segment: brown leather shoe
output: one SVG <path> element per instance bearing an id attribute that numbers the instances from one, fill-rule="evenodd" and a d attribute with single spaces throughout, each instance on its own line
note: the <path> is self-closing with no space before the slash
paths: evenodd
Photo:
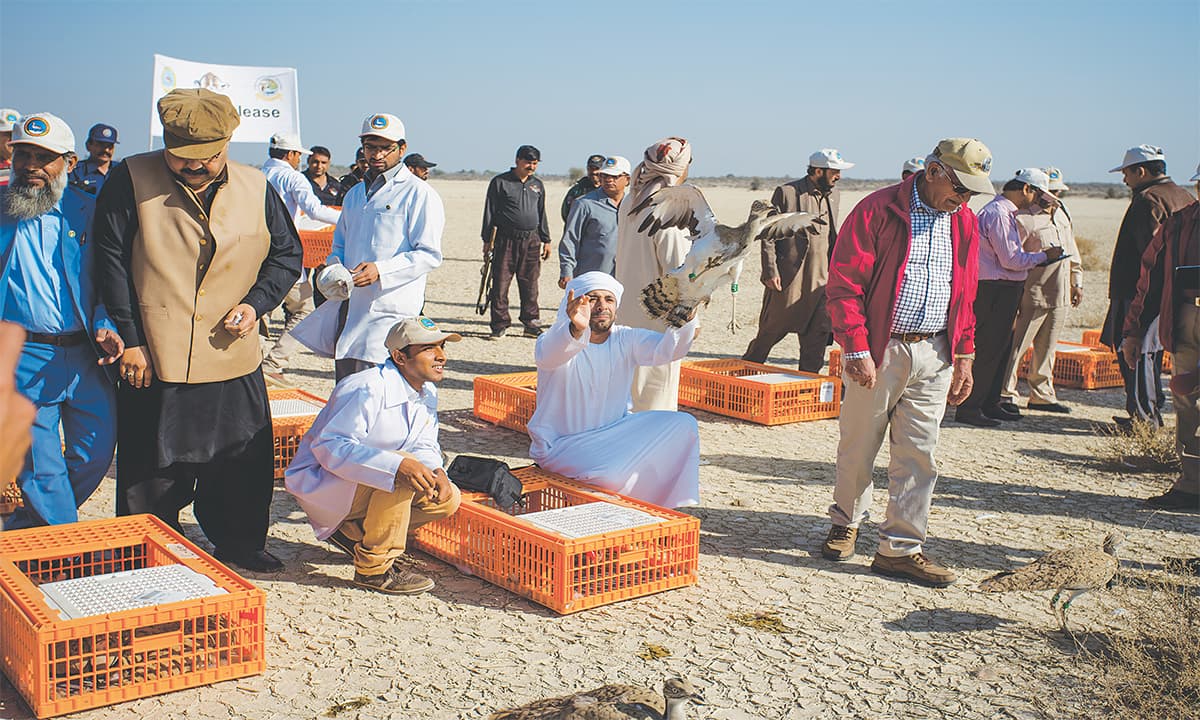
<path id="1" fill-rule="evenodd" d="M 898 557 L 883 556 L 877 553 L 871 567 L 873 572 L 887 576 L 912 580 L 917 583 L 937 588 L 949 586 L 957 580 L 957 574 L 937 563 L 923 553 Z"/>
<path id="2" fill-rule="evenodd" d="M 388 594 L 398 594 L 407 595 L 423 593 L 433 588 L 435 584 L 431 578 L 419 574 L 411 570 L 400 568 L 394 565 L 381 575 L 369 576 L 356 572 L 352 584 L 365 588 Z"/>
<path id="3" fill-rule="evenodd" d="M 854 555 L 858 529 L 834 524 L 831 528 L 821 552 L 824 558 L 836 561 L 845 561 Z"/>

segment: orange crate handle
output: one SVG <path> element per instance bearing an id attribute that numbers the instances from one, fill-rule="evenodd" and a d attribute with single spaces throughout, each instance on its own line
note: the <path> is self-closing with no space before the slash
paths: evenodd
<path id="1" fill-rule="evenodd" d="M 159 633 L 138 637 L 136 630 L 132 642 L 132 651 L 136 653 L 151 651 L 160 651 L 175 647 L 182 647 L 184 643 L 184 636 L 181 622 L 174 622 L 174 628 L 169 627 Z"/>

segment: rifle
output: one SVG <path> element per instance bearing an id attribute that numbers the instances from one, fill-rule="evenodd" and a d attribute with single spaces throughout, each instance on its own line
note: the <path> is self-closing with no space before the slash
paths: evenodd
<path id="1" fill-rule="evenodd" d="M 491 263 L 497 229 L 494 225 L 491 230 L 489 241 L 486 245 L 481 273 L 481 281 L 475 309 L 478 315 L 483 315 L 488 312 L 491 299 L 492 284 Z"/>

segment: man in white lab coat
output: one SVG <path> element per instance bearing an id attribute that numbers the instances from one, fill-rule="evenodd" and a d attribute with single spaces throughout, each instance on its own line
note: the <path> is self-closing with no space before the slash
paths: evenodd
<path id="1" fill-rule="evenodd" d="M 293 331 L 293 336 L 318 354 L 335 359 L 335 376 L 338 380 L 387 360 L 383 342 L 390 327 L 402 319 L 416 317 L 422 309 L 427 274 L 442 263 L 441 238 L 445 222 L 443 203 L 431 185 L 418 179 L 401 161 L 406 148 L 405 128 L 396 116 L 380 113 L 365 118 L 360 136 L 368 169 L 363 181 L 349 190 L 345 196 L 342 214 L 334 233 L 331 253 L 326 262 L 326 272 L 334 265 L 342 265 L 353 274 L 353 287 L 346 301 L 324 303 Z M 321 285 L 322 275 L 318 272 L 317 283 Z"/>
<path id="2" fill-rule="evenodd" d="M 441 332 L 432 320 L 421 316 L 396 323 L 387 335 L 385 348 L 391 357 L 384 364 L 354 375 L 339 384 L 301 443 L 285 475 L 285 485 L 303 507 L 318 538 L 329 541 L 354 558 L 354 585 L 390 594 L 416 594 L 432 588 L 435 582 L 404 563 L 407 536 L 422 524 L 454 514 L 460 503 L 460 492 L 449 480 L 443 468 L 438 436 L 436 383 L 444 379 L 445 342 L 462 340 L 459 334 Z"/>
<path id="3" fill-rule="evenodd" d="M 553 326 L 539 337 L 534 350 L 537 369 L 537 408 L 527 427 L 532 438 L 531 457 L 545 469 L 667 508 L 698 504 L 699 433 L 695 418 L 684 412 L 655 410 L 630 413 L 632 378 L 636 367 L 661 365 L 683 359 L 691 346 L 697 328 L 694 318 L 683 326 L 662 332 L 613 324 L 623 290 L 622 285 L 607 273 L 592 271 L 570 280 Z"/>
<path id="4" fill-rule="evenodd" d="M 268 150 L 269 157 L 261 169 L 269 183 L 280 196 L 294 224 L 301 225 L 303 215 L 326 225 L 336 225 L 340 216 L 339 211 L 323 205 L 312 189 L 311 184 L 298 169 L 302 156 L 310 152 L 302 146 L 298 135 L 279 133 L 271 137 Z M 283 300 L 282 306 L 285 316 L 285 325 L 278 341 L 264 349 L 263 371 L 268 376 L 280 381 L 292 354 L 299 348 L 299 344 L 290 334 L 291 330 L 314 309 L 312 284 L 307 270 L 303 270 L 300 276 Z M 265 336 L 266 321 L 263 317 L 261 327 Z"/>

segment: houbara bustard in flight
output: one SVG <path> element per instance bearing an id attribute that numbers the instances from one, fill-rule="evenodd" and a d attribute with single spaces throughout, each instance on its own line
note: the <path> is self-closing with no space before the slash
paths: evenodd
<path id="1" fill-rule="evenodd" d="M 744 258 L 756 242 L 765 239 L 788 239 L 799 236 L 807 247 L 807 233 L 813 226 L 827 224 L 822 218 L 806 213 L 777 213 L 770 203 L 759 200 L 753 202 L 746 222 L 736 228 L 719 224 L 700 190 L 690 185 L 664 187 L 648 197 L 631 210 L 635 215 L 646 211 L 638 231 L 653 234 L 669 226 L 689 231 L 693 244 L 682 264 L 642 289 L 641 302 L 648 313 L 674 327 L 682 327 L 697 306 L 707 303 L 718 287 L 728 281 L 731 285 L 733 306 L 731 322 L 726 326 L 733 331 L 737 330 L 736 310 L 737 286 Z"/>
<path id="2" fill-rule="evenodd" d="M 691 684 L 685 679 L 674 677 L 665 680 L 661 694 L 642 687 L 619 684 L 606 685 L 592 690 L 565 696 L 538 700 L 519 707 L 493 713 L 488 720 L 686 720 L 688 702 L 700 699 Z"/>
<path id="3" fill-rule="evenodd" d="M 1102 547 L 1075 547 L 1052 551 L 1026 565 L 1011 571 L 1002 572 L 986 579 L 979 584 L 979 589 L 988 592 L 1023 590 L 1056 590 L 1050 601 L 1051 610 L 1060 621 L 1061 627 L 1066 628 L 1068 610 L 1074 600 L 1085 593 L 1108 585 L 1114 578 L 1119 566 L 1116 549 L 1125 540 L 1122 535 L 1114 532 L 1107 535 L 1104 539 Z M 1063 593 L 1070 591 L 1069 595 L 1060 607 L 1058 603 Z"/>

